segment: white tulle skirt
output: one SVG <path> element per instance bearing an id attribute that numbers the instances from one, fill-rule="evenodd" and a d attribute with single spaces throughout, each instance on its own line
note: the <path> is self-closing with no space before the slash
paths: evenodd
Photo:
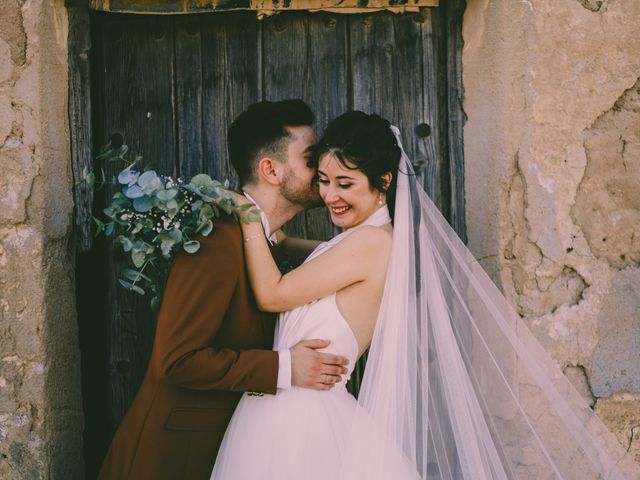
<path id="1" fill-rule="evenodd" d="M 243 396 L 228 428 L 217 458 L 211 479 L 220 480 L 239 479 L 318 480 L 334 479 L 353 480 L 362 478 L 373 479 L 417 479 L 417 475 L 406 459 L 375 426 L 354 399 L 343 386 L 337 386 L 332 391 L 322 392 L 293 387 L 289 390 L 280 391 L 274 396 Z M 360 448 L 360 439 L 367 439 L 367 452 Z M 375 471 L 369 471 L 372 464 L 376 465 Z M 370 462 L 372 455 L 376 458 L 376 462 Z M 372 435 L 376 440 L 372 449 Z M 379 461 L 382 454 L 384 462 Z"/>

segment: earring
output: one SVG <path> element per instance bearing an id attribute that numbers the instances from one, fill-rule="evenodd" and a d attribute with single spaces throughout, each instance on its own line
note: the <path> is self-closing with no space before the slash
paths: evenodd
<path id="1" fill-rule="evenodd" d="M 379 205 L 383 205 L 383 196 L 382 192 L 379 192 L 379 199 L 378 201 Z"/>

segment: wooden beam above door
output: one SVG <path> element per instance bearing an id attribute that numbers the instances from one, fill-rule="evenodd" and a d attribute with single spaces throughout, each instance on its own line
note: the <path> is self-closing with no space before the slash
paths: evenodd
<path id="1" fill-rule="evenodd" d="M 90 8 L 94 10 L 111 12 L 149 14 L 175 14 L 245 10 L 256 11 L 259 16 L 267 16 L 282 11 L 296 10 L 319 11 L 329 11 L 348 14 L 365 13 L 380 10 L 386 10 L 398 13 L 416 11 L 421 7 L 437 7 L 440 0 L 90 0 Z"/>

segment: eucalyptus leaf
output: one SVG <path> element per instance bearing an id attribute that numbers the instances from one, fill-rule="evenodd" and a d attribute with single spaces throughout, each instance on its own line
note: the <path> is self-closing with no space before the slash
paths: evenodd
<path id="1" fill-rule="evenodd" d="M 203 236 L 207 236 L 212 232 L 213 228 L 213 222 L 210 220 L 206 220 L 206 221 L 200 224 L 197 229 L 196 232 L 202 234 Z"/>
<path id="2" fill-rule="evenodd" d="M 118 279 L 119 283 L 126 288 L 140 295 L 145 295 L 145 293 L 144 289 L 125 280 L 121 279 Z"/>
<path id="3" fill-rule="evenodd" d="M 185 242 L 183 245 L 184 250 L 188 253 L 195 253 L 199 250 L 200 246 L 200 242 L 199 242 L 195 240 L 190 240 L 192 241 Z"/>
<path id="4" fill-rule="evenodd" d="M 142 174 L 138 180 L 138 184 L 143 190 L 146 194 L 150 194 L 154 192 L 162 187 L 162 183 L 160 178 L 154 170 L 148 170 Z"/>
<path id="5" fill-rule="evenodd" d="M 156 193 L 156 198 L 157 198 L 162 201 L 166 202 L 174 198 L 178 193 L 178 191 L 173 189 L 167 189 L 165 190 L 161 190 Z"/>
<path id="6" fill-rule="evenodd" d="M 160 246 L 162 253 L 165 257 L 168 257 L 172 249 L 176 242 L 171 238 L 167 238 L 162 241 Z"/>
<path id="7" fill-rule="evenodd" d="M 161 300 L 159 296 L 155 296 L 151 299 L 150 304 L 150 306 L 153 311 L 158 311 L 161 305 Z"/>
<path id="8" fill-rule="evenodd" d="M 138 184 L 143 188 L 149 185 L 154 180 L 158 178 L 158 174 L 153 170 L 149 170 L 141 174 L 138 180 Z"/>
<path id="9" fill-rule="evenodd" d="M 191 178 L 190 184 L 198 188 L 201 187 L 205 187 L 211 184 L 212 180 L 210 176 L 205 174 L 198 174 Z"/>
<path id="10" fill-rule="evenodd" d="M 124 252 L 128 252 L 132 250 L 133 246 L 133 244 L 130 239 L 123 235 L 119 235 L 116 239 L 116 241 L 120 242 L 122 246 Z"/>
<path id="11" fill-rule="evenodd" d="M 167 208 L 170 210 L 178 210 L 179 208 L 179 206 L 176 200 L 174 199 L 170 199 L 166 204 Z"/>
<path id="12" fill-rule="evenodd" d="M 105 226 L 104 222 L 103 222 L 98 219 L 94 217 L 94 222 L 96 223 L 97 227 L 95 235 L 96 237 L 105 230 Z"/>
<path id="13" fill-rule="evenodd" d="M 143 190 L 137 185 L 133 185 L 131 186 L 125 187 L 123 188 L 123 192 L 125 196 L 131 199 L 141 198 L 144 194 Z"/>
<path id="14" fill-rule="evenodd" d="M 141 221 L 137 221 L 134 223 L 134 227 L 131 232 L 132 234 L 136 234 L 140 232 L 144 227 L 144 223 Z"/>
<path id="15" fill-rule="evenodd" d="M 128 168 L 119 173 L 118 178 L 117 176 L 119 184 L 130 186 L 136 183 L 140 175 L 138 172 L 134 171 Z"/>
<path id="16" fill-rule="evenodd" d="M 133 249 L 131 252 L 131 258 L 133 263 L 136 268 L 141 268 L 144 264 L 146 259 L 146 255 L 144 251 Z"/>
<path id="17" fill-rule="evenodd" d="M 200 219 L 202 220 L 209 219 L 214 217 L 214 209 L 211 204 L 205 202 L 200 210 Z"/>
<path id="18" fill-rule="evenodd" d="M 218 203 L 219 208 L 223 210 L 225 213 L 230 214 L 234 210 L 226 199 L 223 199 L 222 201 Z"/>
<path id="19" fill-rule="evenodd" d="M 149 196 L 143 195 L 145 196 L 139 197 L 134 199 L 133 204 L 133 208 L 138 212 L 143 213 L 147 212 L 152 209 L 152 205 Z"/>
<path id="20" fill-rule="evenodd" d="M 247 213 L 247 219 L 251 222 L 260 222 L 261 220 L 261 216 L 259 212 L 255 210 L 253 210 Z"/>
<path id="21" fill-rule="evenodd" d="M 182 242 L 183 238 L 182 232 L 181 231 L 177 229 L 174 229 L 169 232 L 169 236 L 177 243 L 178 243 Z"/>
<path id="22" fill-rule="evenodd" d="M 110 236 L 113 234 L 114 230 L 114 224 L 115 223 L 111 222 L 105 225 L 105 235 Z"/>
<path id="23" fill-rule="evenodd" d="M 142 279 L 148 281 L 152 281 L 149 277 L 145 275 L 141 272 L 133 269 L 125 269 L 122 271 L 122 275 L 126 278 L 134 282 L 138 282 Z"/>
<path id="24" fill-rule="evenodd" d="M 111 155 L 113 151 L 112 146 L 110 141 L 102 147 L 99 154 L 96 158 L 96 160 L 101 160 Z"/>

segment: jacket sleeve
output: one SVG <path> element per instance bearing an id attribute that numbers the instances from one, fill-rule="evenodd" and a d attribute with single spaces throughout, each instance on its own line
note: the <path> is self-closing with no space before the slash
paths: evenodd
<path id="1" fill-rule="evenodd" d="M 221 219 L 210 236 L 200 238 L 201 246 L 196 254 L 180 252 L 172 265 L 165 288 L 163 302 L 158 319 L 154 357 L 158 361 L 161 372 L 173 383 L 181 387 L 198 390 L 221 390 L 275 393 L 278 369 L 278 353 L 273 351 L 256 349 L 240 350 L 213 347 L 214 339 L 221 326 L 235 292 L 240 272 L 244 269 L 240 228 L 233 220 Z"/>

